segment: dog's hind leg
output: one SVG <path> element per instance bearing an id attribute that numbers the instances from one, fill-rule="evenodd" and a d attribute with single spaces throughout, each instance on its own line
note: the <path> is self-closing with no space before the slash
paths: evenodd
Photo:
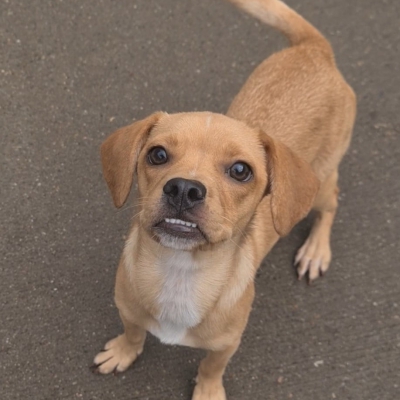
<path id="1" fill-rule="evenodd" d="M 308 272 L 309 280 L 310 283 L 328 270 L 331 259 L 330 236 L 332 226 L 338 204 L 338 196 L 339 190 L 337 185 L 338 177 L 338 173 L 336 169 L 322 184 L 315 200 L 313 207 L 317 214 L 310 233 L 303 246 L 299 249 L 295 258 L 295 267 L 297 264 L 298 279 L 302 279 L 304 275 Z"/>

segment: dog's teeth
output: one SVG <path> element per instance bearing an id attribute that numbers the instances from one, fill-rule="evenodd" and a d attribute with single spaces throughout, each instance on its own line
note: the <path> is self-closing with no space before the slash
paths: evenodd
<path id="1" fill-rule="evenodd" d="M 197 226 L 197 224 L 185 221 L 179 219 L 169 218 L 165 218 L 165 222 L 168 223 L 173 224 L 177 224 L 189 227 L 196 228 Z"/>

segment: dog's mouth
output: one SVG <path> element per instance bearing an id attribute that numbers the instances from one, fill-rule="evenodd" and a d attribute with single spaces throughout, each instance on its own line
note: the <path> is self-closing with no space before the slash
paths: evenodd
<path id="1" fill-rule="evenodd" d="M 157 234 L 162 236 L 167 235 L 177 238 L 185 239 L 195 241 L 204 241 L 205 236 L 199 227 L 198 224 L 190 221 L 176 218 L 165 218 L 156 224 L 153 228 Z"/>

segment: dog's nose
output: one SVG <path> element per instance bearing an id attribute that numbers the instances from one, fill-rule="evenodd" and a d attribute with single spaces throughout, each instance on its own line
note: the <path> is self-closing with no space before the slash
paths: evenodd
<path id="1" fill-rule="evenodd" d="M 168 202 L 175 208 L 179 211 L 183 211 L 191 208 L 198 204 L 203 202 L 205 198 L 206 194 L 206 188 L 201 182 L 193 180 L 189 180 L 181 178 L 173 178 L 166 183 L 163 189 L 163 191 L 168 198 Z"/>

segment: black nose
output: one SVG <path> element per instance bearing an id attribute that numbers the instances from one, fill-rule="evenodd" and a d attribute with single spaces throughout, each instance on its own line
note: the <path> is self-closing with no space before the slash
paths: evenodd
<path id="1" fill-rule="evenodd" d="M 206 194 L 206 187 L 201 183 L 199 181 L 183 179 L 184 178 L 175 178 L 168 181 L 165 185 L 163 191 L 168 198 L 168 202 L 175 208 L 180 212 L 191 208 L 198 204 L 203 202 L 205 198 Z"/>

